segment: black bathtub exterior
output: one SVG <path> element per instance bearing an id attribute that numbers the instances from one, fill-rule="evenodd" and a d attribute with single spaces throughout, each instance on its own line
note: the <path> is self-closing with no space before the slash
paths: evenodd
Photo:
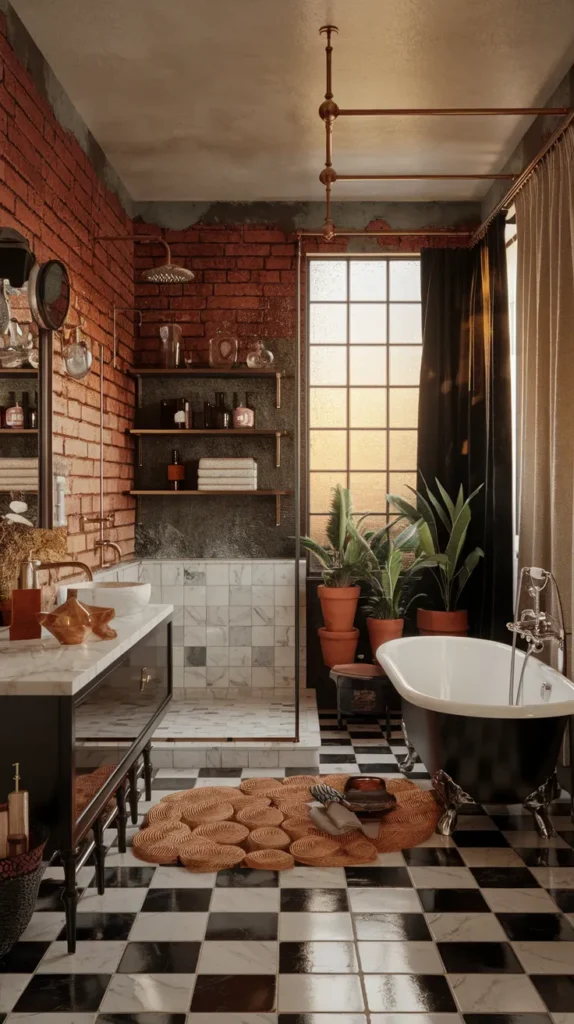
<path id="1" fill-rule="evenodd" d="M 403 717 L 408 738 L 432 776 L 441 769 L 478 803 L 521 803 L 551 776 L 559 758 L 560 748 L 568 716 L 510 719 L 471 717 L 433 711 L 419 707 L 402 699 Z"/>

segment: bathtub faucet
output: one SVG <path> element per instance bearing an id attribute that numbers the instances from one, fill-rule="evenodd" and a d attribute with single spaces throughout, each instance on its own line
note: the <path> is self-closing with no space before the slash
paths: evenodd
<path id="1" fill-rule="evenodd" d="M 507 628 L 513 633 L 512 655 L 509 694 L 509 705 L 520 704 L 522 697 L 524 674 L 527 660 L 531 654 L 539 654 L 543 651 L 545 644 L 554 640 L 558 641 L 562 664 L 560 670 L 565 672 L 565 631 L 561 600 L 554 575 L 550 571 L 535 567 L 522 567 L 516 600 L 515 621 L 507 624 Z M 514 690 L 514 678 L 516 642 L 518 635 L 527 642 L 527 649 L 515 699 Z M 554 592 L 560 617 L 560 621 L 549 613 L 541 609 L 541 595 L 549 583 Z M 533 598 L 534 606 L 519 610 L 520 599 L 523 585 L 529 597 Z"/>

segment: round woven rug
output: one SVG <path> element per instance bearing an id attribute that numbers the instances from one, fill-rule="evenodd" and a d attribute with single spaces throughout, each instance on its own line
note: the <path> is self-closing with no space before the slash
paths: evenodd
<path id="1" fill-rule="evenodd" d="M 149 810 L 143 827 L 133 839 L 133 854 L 148 863 L 181 864 L 189 871 L 210 872 L 240 864 L 255 869 L 287 870 L 296 863 L 319 867 L 367 864 L 375 861 L 379 852 L 394 852 L 416 846 L 428 839 L 434 832 L 441 810 L 434 794 L 405 779 L 388 779 L 387 790 L 396 796 L 396 807 L 381 819 L 376 837 L 366 838 L 360 830 L 337 838 L 319 831 L 308 816 L 311 804 L 310 785 L 320 781 L 342 792 L 349 775 L 334 774 L 320 777 L 294 776 L 280 783 L 267 777 L 246 780 L 237 788 L 226 786 L 184 791 L 171 794 Z M 266 834 L 270 845 L 264 844 Z"/>

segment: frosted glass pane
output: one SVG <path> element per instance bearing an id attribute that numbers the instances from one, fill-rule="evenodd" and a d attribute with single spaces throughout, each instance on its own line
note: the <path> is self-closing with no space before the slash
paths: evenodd
<path id="1" fill-rule="evenodd" d="M 386 384 L 386 361 L 387 351 L 386 347 L 364 346 L 353 346 L 350 350 L 350 385 L 377 385 L 381 386 Z"/>
<path id="2" fill-rule="evenodd" d="M 350 427 L 363 427 L 382 428 L 386 427 L 386 389 L 380 388 L 360 388 L 356 389 L 350 388 Z"/>
<path id="3" fill-rule="evenodd" d="M 419 388 L 402 388 L 396 390 L 390 389 L 389 395 L 390 399 L 390 427 L 417 427 L 418 421 Z"/>
<path id="4" fill-rule="evenodd" d="M 310 473 L 310 511 L 312 514 L 317 513 L 328 513 L 331 504 L 332 492 L 333 489 L 338 483 L 346 487 L 346 473 L 316 472 Z"/>
<path id="5" fill-rule="evenodd" d="M 345 470 L 347 460 L 346 431 L 324 430 L 326 431 L 310 430 L 310 470 L 327 469 Z"/>
<path id="6" fill-rule="evenodd" d="M 391 472 L 389 475 L 389 493 L 406 498 L 413 503 L 414 496 L 408 487 L 416 488 L 417 484 L 417 476 L 416 472 L 409 473 Z"/>
<path id="7" fill-rule="evenodd" d="M 326 534 L 326 529 L 328 520 L 328 516 L 324 515 L 311 515 L 309 519 L 309 526 L 310 536 L 318 543 L 324 546 L 330 546 Z M 314 571 L 319 569 L 319 563 L 311 556 L 310 562 Z"/>
<path id="8" fill-rule="evenodd" d="M 405 470 L 416 469 L 417 463 L 417 431 L 401 430 L 401 431 L 390 431 L 390 450 L 389 467 L 393 470 Z"/>
<path id="9" fill-rule="evenodd" d="M 359 430 L 350 432 L 350 469 L 355 470 L 382 470 L 386 468 L 386 431 Z M 404 466 L 400 468 L 409 468 Z"/>
<path id="10" fill-rule="evenodd" d="M 315 344 L 345 344 L 347 337 L 347 327 L 346 322 L 347 308 L 346 304 L 312 304 L 310 306 L 310 343 Z"/>
<path id="11" fill-rule="evenodd" d="M 310 388 L 310 395 L 309 419 L 310 426 L 333 427 L 345 428 L 347 424 L 347 413 L 346 390 L 342 388 Z"/>
<path id="12" fill-rule="evenodd" d="M 382 513 L 386 511 L 387 473 L 364 473 L 356 472 L 350 474 L 350 487 L 353 499 L 354 510 L 359 513 L 374 512 Z"/>
<path id="13" fill-rule="evenodd" d="M 310 300 L 335 301 L 333 300 L 345 301 L 347 297 L 347 282 L 346 261 L 336 260 L 311 260 L 309 270 L 309 276 Z"/>
<path id="14" fill-rule="evenodd" d="M 328 347 L 310 347 L 310 385 L 347 385 L 347 347 Z"/>
<path id="15" fill-rule="evenodd" d="M 351 344 L 362 343 L 386 343 L 386 303 L 371 303 L 369 304 L 350 304 L 350 340 Z"/>
<path id="16" fill-rule="evenodd" d="M 355 260 L 350 263 L 350 299 L 372 301 L 386 299 L 386 261 L 370 260 Z"/>
<path id="17" fill-rule="evenodd" d="M 389 268 L 390 272 L 390 300 L 395 301 L 420 301 L 421 294 L 420 283 L 420 261 L 395 260 L 390 262 Z"/>
<path id="18" fill-rule="evenodd" d="M 421 344 L 422 337 L 421 305 L 417 303 L 405 303 L 396 305 L 391 304 L 389 314 L 390 344 Z"/>
<path id="19" fill-rule="evenodd" d="M 390 349 L 390 385 L 419 385 L 422 348 L 421 346 L 406 346 Z"/>

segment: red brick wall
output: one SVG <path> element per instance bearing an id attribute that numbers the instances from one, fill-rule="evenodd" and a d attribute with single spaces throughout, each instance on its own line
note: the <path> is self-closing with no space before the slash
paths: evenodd
<path id="1" fill-rule="evenodd" d="M 99 343 L 105 344 L 105 363 L 111 358 L 113 305 L 133 307 L 133 247 L 131 243 L 93 243 L 92 236 L 97 233 L 115 234 L 132 232 L 132 225 L 115 194 L 104 186 L 77 140 L 61 127 L 47 101 L 39 94 L 30 75 L 22 68 L 7 40 L 5 19 L 0 13 L 0 226 L 16 228 L 28 238 L 39 261 L 59 257 L 68 267 L 73 289 L 68 324 L 81 324 L 97 357 Z M 70 554 L 93 565 L 99 565 L 99 554 L 93 550 L 98 528 L 90 527 L 88 533 L 80 533 L 79 515 L 99 511 L 99 362 L 95 357 L 93 373 L 78 383 L 63 374 L 60 354 L 61 338 L 55 335 L 54 418 L 54 454 L 65 457 L 69 472 L 68 518 Z M 132 555 L 134 544 L 134 502 L 121 494 L 129 487 L 133 474 L 131 444 L 124 431 L 133 423 L 134 391 L 132 382 L 121 373 L 105 367 L 105 510 L 116 510 L 116 528 L 105 535 L 121 544 L 124 558 Z M 131 361 L 133 333 L 129 319 L 118 317 L 122 354 Z"/>

